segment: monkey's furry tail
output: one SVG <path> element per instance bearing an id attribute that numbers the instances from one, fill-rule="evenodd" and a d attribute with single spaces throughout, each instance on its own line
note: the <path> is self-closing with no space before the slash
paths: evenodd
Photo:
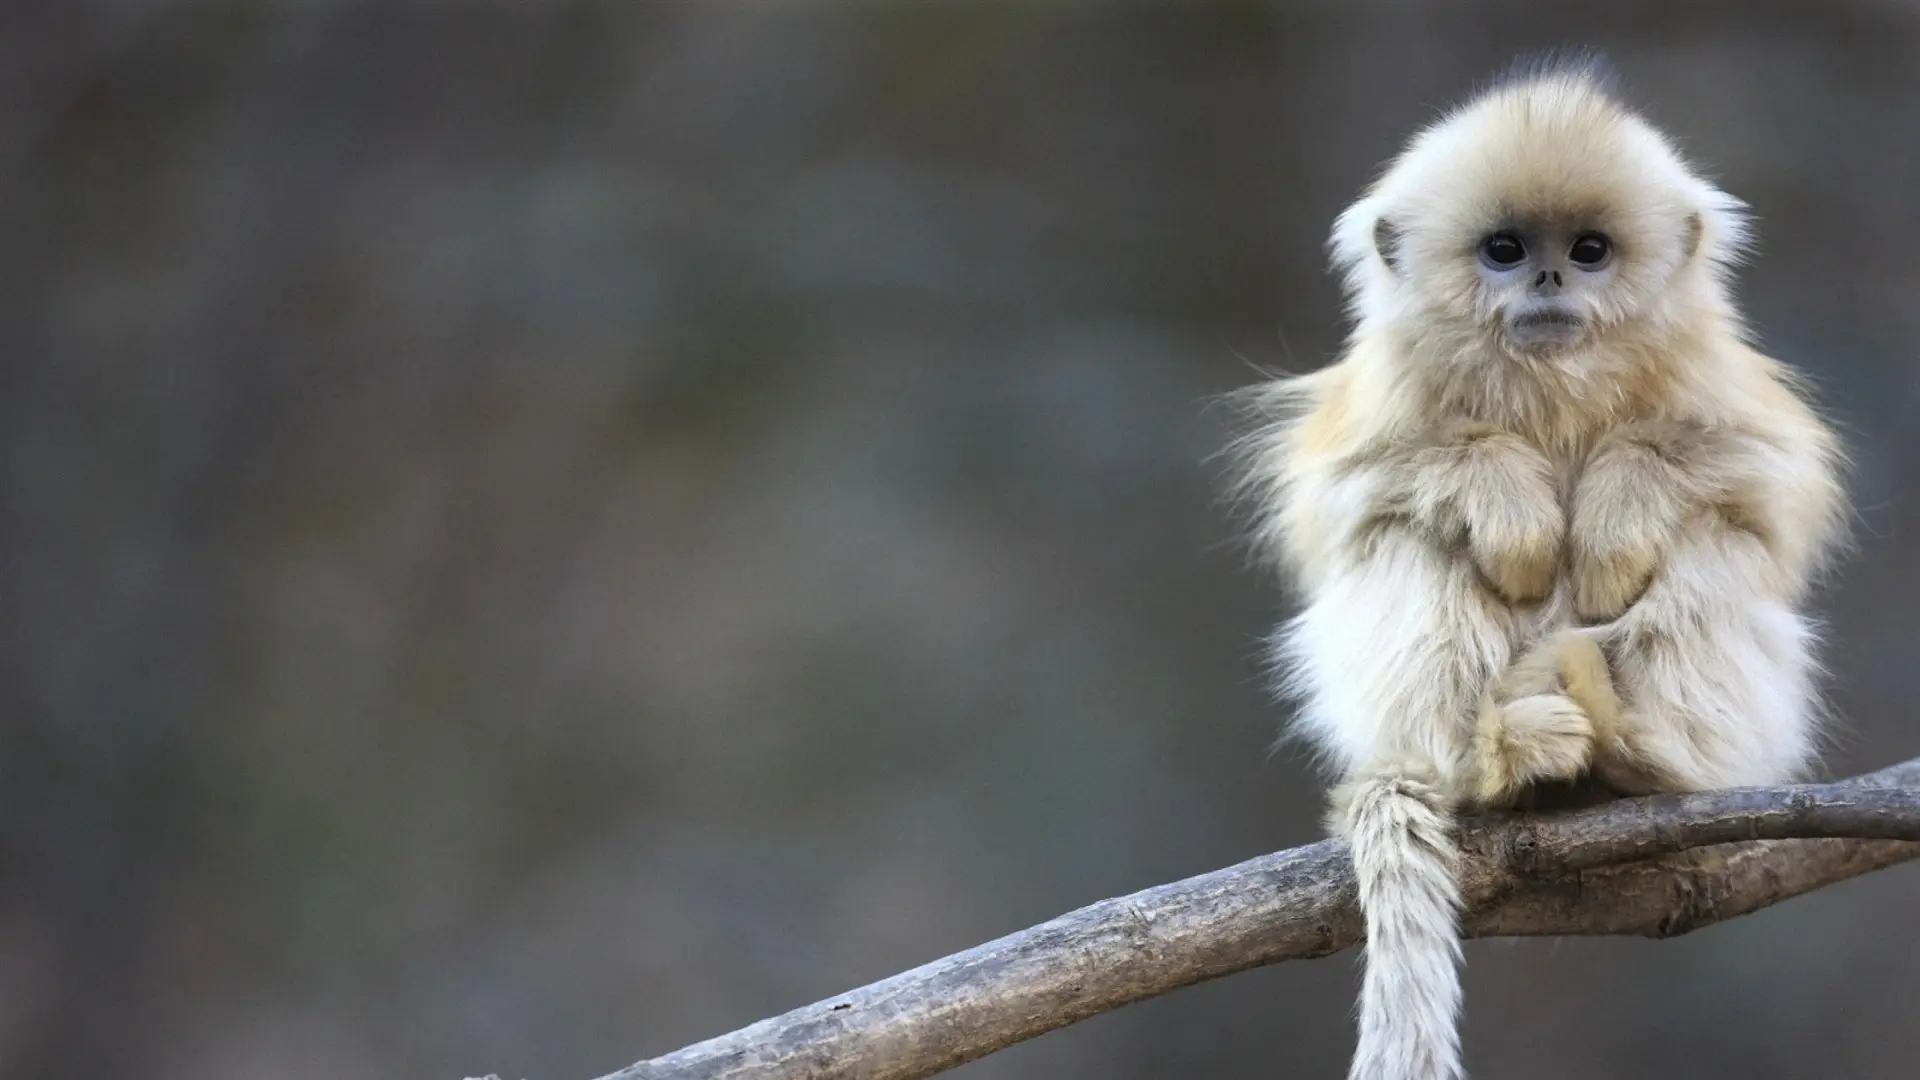
<path id="1" fill-rule="evenodd" d="M 1344 806 L 1344 831 L 1350 843 L 1366 925 L 1365 970 L 1359 1004 L 1358 1041 L 1348 1080 L 1463 1080 L 1458 1032 L 1461 897 L 1458 882 L 1459 851 L 1451 834 L 1452 816 L 1432 785 L 1405 772 L 1366 779 L 1348 785 L 1339 804 Z"/>

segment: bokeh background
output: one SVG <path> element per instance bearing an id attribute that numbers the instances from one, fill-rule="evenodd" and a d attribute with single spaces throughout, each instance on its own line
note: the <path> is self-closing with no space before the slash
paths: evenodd
<path id="1" fill-rule="evenodd" d="M 1321 245 L 1332 218 L 1412 128 L 1519 51 L 1580 42 L 1608 49 L 1639 102 L 1758 212 L 1762 244 L 1742 291 L 1767 346 L 1808 370 L 1859 454 L 1860 550 L 1828 593 L 1839 774 L 1915 756 L 1920 594 L 1920 5 L 1905 2 L 1317 3 L 206 3 L 6 4 L 0 37 L 0 1074 L 22 1078 L 589 1077 L 963 948 L 1091 901 L 1317 838 L 1318 783 L 1296 756 L 1268 751 L 1283 714 L 1262 689 L 1257 640 L 1285 608 L 1275 582 L 1250 568 L 1220 494 L 1226 418 L 1210 401 L 1268 369 L 1324 364 L 1343 330 Z M 1469 947 L 1467 1043 L 1478 1077 L 1910 1077 L 1920 1048 L 1920 866 L 1903 867 L 1680 941 L 1481 942 Z M 1236 976 L 1092 1020 L 962 1068 L 963 1078 L 1338 1076 L 1345 1065 L 1353 953 Z"/>

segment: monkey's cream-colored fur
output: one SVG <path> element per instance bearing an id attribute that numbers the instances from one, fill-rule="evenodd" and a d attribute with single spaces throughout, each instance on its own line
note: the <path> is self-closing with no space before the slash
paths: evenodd
<path id="1" fill-rule="evenodd" d="M 1592 66 L 1544 67 L 1497 85 L 1422 132 L 1336 224 L 1331 245 L 1356 325 L 1338 363 L 1252 390 L 1261 425 L 1243 447 L 1258 542 L 1298 586 L 1303 608 L 1276 636 L 1276 654 L 1300 710 L 1294 726 L 1338 775 L 1329 823 L 1352 844 L 1369 935 L 1352 1080 L 1453 1080 L 1464 1075 L 1457 1035 L 1459 934 L 1454 813 L 1461 808 L 1510 805 L 1544 783 L 1585 778 L 1622 794 L 1788 782 L 1812 763 L 1817 738 L 1812 627 L 1801 606 L 1837 539 L 1844 512 L 1837 441 L 1804 400 L 1793 373 L 1749 345 L 1728 286 L 1747 233 L 1742 205 L 1691 170 L 1662 135 L 1614 98 Z M 1566 340 L 1529 344 L 1476 260 L 1488 235 L 1516 221 L 1603 233 L 1612 243 L 1607 272 L 1566 304 Z"/>

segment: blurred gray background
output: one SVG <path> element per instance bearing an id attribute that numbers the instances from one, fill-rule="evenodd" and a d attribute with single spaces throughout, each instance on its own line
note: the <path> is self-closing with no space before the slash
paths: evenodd
<path id="1" fill-rule="evenodd" d="M 1609 50 L 1639 102 L 1757 211 L 1762 245 L 1742 291 L 1767 347 L 1809 370 L 1859 452 L 1860 550 L 1829 593 L 1839 774 L 1914 757 L 1920 464 L 1920 6 L 1912 3 L 987 3 L 211 4 L 7 4 L 0 16 L 0 618 L 0 1074 L 15 1077 L 591 1077 L 1095 901 L 1318 837 L 1319 782 L 1270 742 L 1284 716 L 1262 689 L 1257 640 L 1285 610 L 1276 583 L 1249 569 L 1221 496 L 1222 390 L 1329 359 L 1344 328 L 1321 246 L 1333 216 L 1412 129 L 1520 50 L 1586 42 Z M 1679 942 L 1542 940 L 1469 947 L 1467 1042 L 1477 1077 L 1910 1077 L 1920 1048 L 1920 866 L 1905 866 Z M 1104 1016 L 963 1068 L 962 1078 L 1339 1076 L 1356 973 L 1353 953 L 1236 976 Z"/>

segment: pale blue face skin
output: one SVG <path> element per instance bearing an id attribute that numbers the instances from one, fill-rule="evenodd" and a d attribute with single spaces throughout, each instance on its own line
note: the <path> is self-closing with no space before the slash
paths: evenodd
<path id="1" fill-rule="evenodd" d="M 1476 263 L 1484 285 L 1504 316 L 1508 338 L 1520 348 L 1549 350 L 1574 345 L 1586 336 L 1602 293 L 1613 281 L 1616 259 L 1611 239 L 1598 230 L 1557 226 L 1514 225 L 1498 229 L 1481 239 L 1476 252 Z"/>

